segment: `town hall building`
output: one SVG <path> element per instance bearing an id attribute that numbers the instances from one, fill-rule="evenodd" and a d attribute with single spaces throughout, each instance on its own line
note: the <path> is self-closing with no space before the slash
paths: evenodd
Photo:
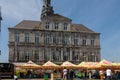
<path id="1" fill-rule="evenodd" d="M 8 28 L 9 32 L 9 62 L 26 62 L 30 60 L 31 60 L 36 63 L 41 64 L 42 64 L 49 60 L 55 63 L 60 64 L 65 61 L 69 61 L 73 63 L 79 63 L 83 61 L 91 61 L 93 62 L 100 61 L 100 33 L 95 32 L 88 28 L 82 24 L 76 24 L 72 23 L 72 20 L 66 17 L 59 14 L 54 13 L 53 7 L 51 5 L 51 0 L 43 0 L 43 6 L 41 14 L 41 19 L 40 21 L 24 20 L 17 24 L 16 26 Z"/>

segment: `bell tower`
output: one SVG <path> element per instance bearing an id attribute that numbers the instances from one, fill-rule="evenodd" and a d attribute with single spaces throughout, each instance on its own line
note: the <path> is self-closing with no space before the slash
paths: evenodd
<path id="1" fill-rule="evenodd" d="M 41 15 L 41 21 L 45 16 L 49 16 L 53 14 L 54 14 L 53 7 L 51 5 L 51 0 L 43 0 L 43 5 Z"/>

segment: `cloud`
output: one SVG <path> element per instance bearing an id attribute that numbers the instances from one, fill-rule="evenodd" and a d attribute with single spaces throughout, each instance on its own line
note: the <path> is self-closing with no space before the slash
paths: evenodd
<path id="1" fill-rule="evenodd" d="M 10 19 L 8 18 L 16 20 L 29 19 L 35 19 L 40 20 L 40 15 L 42 4 L 41 0 L 37 1 L 39 0 L 35 1 L 37 0 L 1 0 L 0 3 L 2 4 L 0 4 L 2 7 L 2 12 L 3 16 L 8 17 L 6 18 Z"/>
<path id="2" fill-rule="evenodd" d="M 20 21 L 25 19 L 26 20 L 40 20 L 40 16 L 41 12 L 40 14 L 42 7 L 42 1 L 40 0 L 0 0 L 0 5 L 2 8 L 2 18 L 3 16 L 2 25 L 2 30 L 1 35 L 2 33 L 1 37 L 2 39 L 0 41 L 1 41 L 0 48 L 1 52 L 2 50 L 2 54 L 0 56 L 0 61 L 2 61 L 7 62 L 8 60 L 8 53 L 9 55 L 8 48 L 8 37 L 9 39 L 8 34 L 8 27 L 12 27 L 18 24 Z"/>

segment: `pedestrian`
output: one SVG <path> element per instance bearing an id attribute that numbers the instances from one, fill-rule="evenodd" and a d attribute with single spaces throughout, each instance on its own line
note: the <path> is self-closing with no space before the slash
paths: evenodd
<path id="1" fill-rule="evenodd" d="M 112 72 L 110 68 L 109 67 L 106 71 L 106 78 L 107 80 L 111 80 L 111 76 Z"/>
<path id="2" fill-rule="evenodd" d="M 100 70 L 99 72 L 100 76 L 100 80 L 104 80 L 105 76 L 103 70 Z"/>
<path id="3" fill-rule="evenodd" d="M 28 78 L 31 78 L 32 74 L 31 70 L 28 70 L 27 73 Z"/>
<path id="4" fill-rule="evenodd" d="M 90 70 L 88 74 L 89 75 L 89 79 L 92 79 L 92 72 Z"/>
<path id="5" fill-rule="evenodd" d="M 66 68 L 66 66 L 63 70 L 63 80 L 67 80 L 67 72 L 68 72 Z"/>
<path id="6" fill-rule="evenodd" d="M 18 80 L 18 79 L 17 75 L 14 75 L 14 80 Z"/>
<path id="7" fill-rule="evenodd" d="M 68 68 L 67 71 L 67 80 L 70 80 L 70 72 Z"/>
<path id="8" fill-rule="evenodd" d="M 73 80 L 75 74 L 73 70 L 70 70 L 70 80 Z"/>

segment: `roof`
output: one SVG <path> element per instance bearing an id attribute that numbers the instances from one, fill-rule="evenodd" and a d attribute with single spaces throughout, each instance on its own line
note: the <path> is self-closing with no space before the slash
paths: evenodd
<path id="1" fill-rule="evenodd" d="M 40 26 L 42 22 L 40 21 L 24 20 L 22 21 L 13 28 L 18 29 L 36 29 L 36 27 L 39 27 L 40 27 Z M 84 32 L 95 33 L 95 32 L 85 26 L 81 24 L 72 24 L 72 29 L 71 27 L 72 32 Z M 39 28 L 39 29 L 40 29 L 41 28 Z"/>
<path id="2" fill-rule="evenodd" d="M 91 30 L 85 26 L 81 24 L 72 24 L 72 31 L 75 32 L 73 31 L 82 32 L 88 32 L 92 33 L 95 32 Z"/>
<path id="3" fill-rule="evenodd" d="M 73 21 L 71 19 L 66 17 L 59 14 L 52 14 L 54 15 L 50 15 L 50 19 L 51 18 L 54 20 L 62 20 L 71 21 L 69 22 Z"/>
<path id="4" fill-rule="evenodd" d="M 13 28 L 26 29 L 33 29 L 37 26 L 39 26 L 41 22 L 39 21 L 26 20 L 24 20 L 22 21 Z"/>

